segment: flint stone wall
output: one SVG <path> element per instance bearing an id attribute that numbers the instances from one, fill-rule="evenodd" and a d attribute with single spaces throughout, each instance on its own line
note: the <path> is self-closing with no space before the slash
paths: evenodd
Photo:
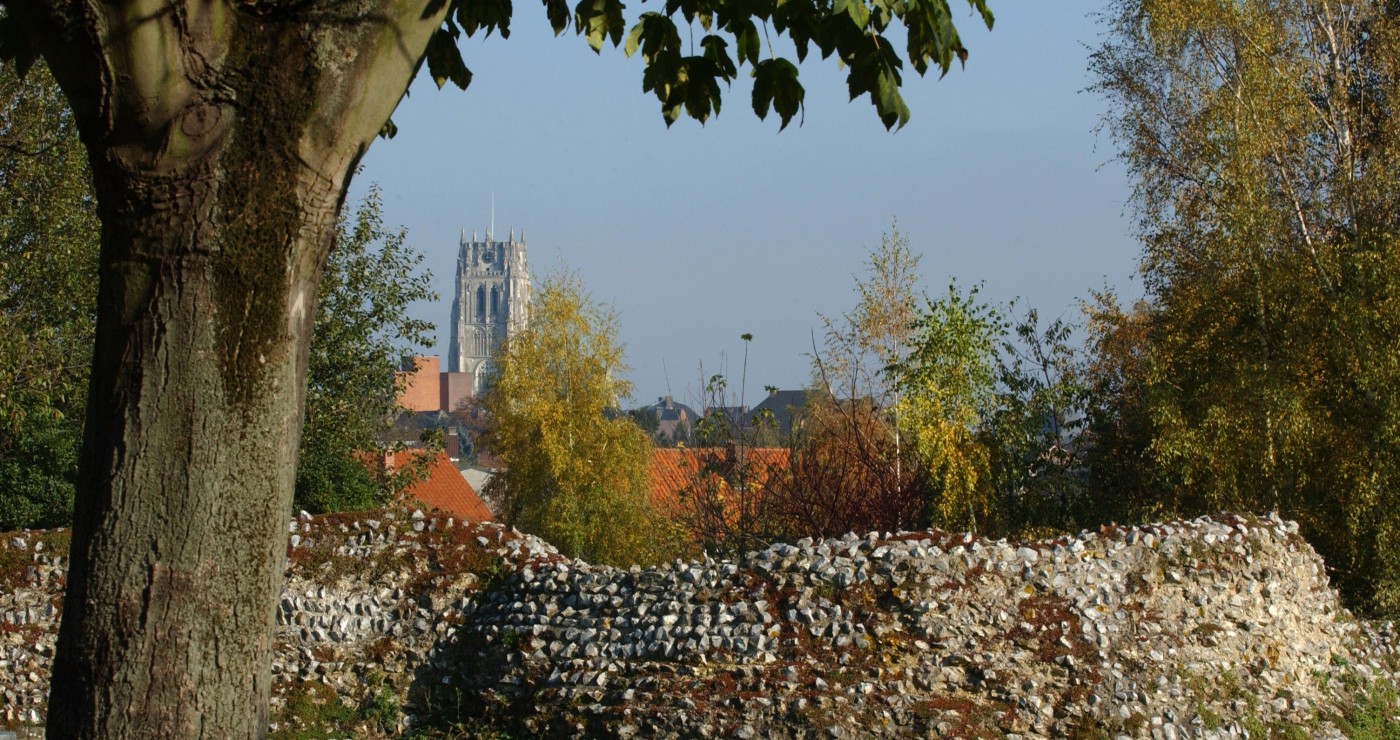
<path id="1" fill-rule="evenodd" d="M 493 525 L 464 525 L 417 511 L 297 519 L 292 522 L 287 585 L 278 608 L 273 714 L 282 723 L 290 699 L 313 690 L 355 706 L 386 692 L 399 706 L 394 726 L 359 726 L 356 733 L 393 733 L 418 725 L 505 729 L 521 735 L 816 737 L 991 735 L 1050 737 L 1089 732 L 1142 737 L 1228 737 L 1296 727 L 1314 736 L 1340 736 L 1338 719 L 1369 686 L 1394 686 L 1400 665 L 1393 625 L 1360 622 L 1340 607 L 1317 554 L 1298 536 L 1296 524 L 1271 517 L 1227 517 L 1121 528 L 1019 545 L 939 532 L 856 535 L 773 546 L 737 562 L 678 562 L 651 568 L 614 569 L 566 559 L 544 541 Z M 5 534 L 1 556 L 25 564 L 21 582 L 0 594 L 0 728 L 40 723 L 62 586 L 62 553 L 53 533 Z"/>

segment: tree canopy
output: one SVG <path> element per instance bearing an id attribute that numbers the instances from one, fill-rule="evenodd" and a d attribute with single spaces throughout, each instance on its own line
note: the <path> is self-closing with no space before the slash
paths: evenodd
<path id="1" fill-rule="evenodd" d="M 654 519 L 646 499 L 647 466 L 652 444 L 644 431 L 624 415 L 615 413 L 631 385 L 620 377 L 626 371 L 614 313 L 590 299 L 576 273 L 565 272 L 548 275 L 534 294 L 528 326 L 506 338 L 499 349 L 483 401 L 489 420 L 482 444 L 505 466 L 488 484 L 487 495 L 499 500 L 499 508 L 507 522 L 545 538 L 570 556 L 619 564 L 654 562 L 668 546 L 666 527 Z"/>
<path id="2" fill-rule="evenodd" d="M 1392 612 L 1400 606 L 1400 381 L 1400 221 L 1400 120 L 1392 114 L 1400 91 L 1400 30 L 1393 8 L 1373 2 L 1301 0 L 1229 3 L 1116 0 L 1106 13 L 1108 37 L 1091 59 L 1098 86 L 1113 106 L 1108 122 L 1135 182 L 1135 203 L 1144 245 L 1144 273 L 1150 306 L 1125 313 L 1110 302 L 1100 310 L 1103 347 L 1122 346 L 1111 334 L 1142 337 L 1143 349 L 1118 353 L 1107 379 L 1131 393 L 1131 412 L 1119 418 L 1152 435 L 1147 454 L 1162 470 L 1152 480 L 1173 483 L 1152 496 L 1165 510 L 1194 513 L 1227 509 L 1278 510 L 1298 520 L 1354 603 Z"/>
<path id="3" fill-rule="evenodd" d="M 0 530 L 66 525 L 70 521 L 84 411 L 96 305 L 97 218 L 85 155 L 67 105 L 44 65 L 39 65 L 22 81 L 10 67 L 0 68 Z"/>
<path id="4" fill-rule="evenodd" d="M 929 480 L 900 424 L 899 381 L 893 370 L 909 351 L 921 302 L 917 287 L 921 254 L 912 250 L 909 237 L 894 224 L 867 256 L 866 271 L 854 279 L 855 307 L 838 317 L 821 317 L 825 332 L 822 350 L 813 354 L 813 391 L 808 393 L 802 419 L 802 434 L 793 451 L 792 475 L 779 481 L 778 506 L 785 510 L 783 518 L 802 536 L 830 536 L 849 531 L 912 529 L 926 523 L 925 511 Z"/>
<path id="5" fill-rule="evenodd" d="M 22 82 L 0 68 L 1 95 L 8 106 L 8 146 L 0 148 L 0 191 L 8 194 L 0 208 L 3 258 L 0 265 L 9 293 L 0 309 L 0 377 L 7 381 L 2 399 L 5 435 L 0 435 L 0 530 L 70 525 L 94 318 L 90 307 L 96 274 L 97 224 L 84 160 L 65 104 L 41 67 Z M 382 224 L 380 192 L 373 186 L 350 219 L 343 219 L 320 287 L 319 307 L 310 351 L 306 416 L 297 482 L 296 506 L 315 512 L 365 509 L 384 505 L 391 490 L 401 487 L 414 470 L 410 465 L 391 475 L 377 469 L 372 459 L 397 409 L 394 367 L 413 348 L 432 345 L 431 324 L 406 314 L 410 303 L 435 299 L 420 254 L 407 245 L 405 229 L 390 233 Z"/>
<path id="6" fill-rule="evenodd" d="M 911 116 L 900 92 L 905 58 L 921 77 L 932 67 L 945 75 L 955 61 L 965 61 L 968 53 L 956 28 L 947 0 L 834 0 L 666 0 L 662 10 L 642 12 L 629 28 L 623 0 L 580 0 L 571 10 L 565 0 L 545 0 L 546 15 L 557 36 L 572 28 L 597 52 L 607 43 L 623 48 L 628 57 L 639 53 L 644 63 L 643 89 L 656 95 L 668 127 L 683 114 L 702 122 L 721 110 L 721 84 L 730 85 L 747 64 L 753 81 L 751 106 L 760 119 L 776 112 L 784 128 L 801 112 L 805 95 L 794 61 L 776 53 L 770 32 L 791 42 L 795 59 L 801 63 L 814 48 L 823 59 L 834 55 L 846 69 L 850 99 L 866 95 L 887 128 L 902 127 Z M 430 72 L 440 88 L 449 81 L 465 89 L 473 77 L 456 46 L 460 36 L 497 31 L 508 38 L 513 10 L 510 0 L 452 1 L 444 23 L 429 42 L 426 58 Z M 985 0 L 967 0 L 989 30 L 995 19 Z M 887 33 L 898 27 L 903 34 L 904 54 L 900 53 Z"/>
<path id="7" fill-rule="evenodd" d="M 419 347 L 432 347 L 432 323 L 410 317 L 407 310 L 413 302 L 435 300 L 437 295 L 430 287 L 431 273 L 421 267 L 423 255 L 406 244 L 406 229 L 390 231 L 383 225 L 381 193 L 373 186 L 350 218 L 342 218 L 319 288 L 319 306 L 310 348 L 305 430 L 301 439 L 295 505 L 313 512 L 359 510 L 385 505 L 390 491 L 405 482 L 394 477 L 412 473 L 412 465 L 395 472 L 383 471 L 370 458 L 384 447 L 382 436 L 394 423 L 400 379 L 393 371 L 401 359 Z"/>

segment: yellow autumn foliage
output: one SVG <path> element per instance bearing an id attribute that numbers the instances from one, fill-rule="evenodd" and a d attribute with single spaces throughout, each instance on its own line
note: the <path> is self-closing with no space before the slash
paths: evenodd
<path id="1" fill-rule="evenodd" d="M 1400 120 L 1394 113 L 1400 94 L 1400 18 L 1385 4 L 1352 0 L 1114 0 L 1105 15 L 1106 38 L 1090 65 L 1113 109 L 1107 121 L 1134 181 L 1148 307 L 1122 329 L 1141 333 L 1144 348 L 1133 351 L 1135 420 L 1150 440 L 1142 449 L 1147 490 L 1119 492 L 1144 499 L 1133 508 L 1148 515 L 1213 513 L 1223 509 L 1276 510 L 1298 522 L 1353 605 L 1389 614 L 1400 612 L 1400 326 Z"/>
<path id="2" fill-rule="evenodd" d="M 505 467 L 488 485 L 487 494 L 499 500 L 506 522 L 545 539 L 567 555 L 609 564 L 651 563 L 670 557 L 677 547 L 674 529 L 658 519 L 646 502 L 646 480 L 650 441 L 642 430 L 625 417 L 611 413 L 630 392 L 630 384 L 621 378 L 626 369 L 614 312 L 592 301 L 575 273 L 566 271 L 547 277 L 534 297 L 528 326 L 510 337 L 499 350 L 490 387 L 482 399 L 490 421 L 482 440 L 486 449 Z"/>

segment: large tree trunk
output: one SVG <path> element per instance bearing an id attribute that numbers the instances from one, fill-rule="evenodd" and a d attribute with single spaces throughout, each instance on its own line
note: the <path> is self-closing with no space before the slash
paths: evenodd
<path id="1" fill-rule="evenodd" d="M 226 243 L 214 246 L 233 229 L 211 217 L 213 183 L 191 176 L 162 184 L 121 177 L 104 185 L 104 212 L 123 186 L 138 185 L 129 213 L 106 221 L 102 270 L 101 310 L 68 585 L 51 696 L 50 730 L 53 737 L 108 736 L 194 737 L 211 731 L 255 735 L 267 722 L 258 708 L 267 699 L 272 601 L 278 593 L 299 430 L 308 318 L 272 305 L 288 294 L 314 295 L 310 275 L 288 275 L 275 268 L 231 289 Z M 241 252 L 276 265 L 285 247 L 260 240 Z M 163 190 L 164 207 L 153 203 L 149 189 Z M 242 301 L 248 318 L 229 322 Z"/>
<path id="2" fill-rule="evenodd" d="M 266 734 L 274 610 L 282 579 L 317 281 L 351 170 L 402 95 L 446 6 L 426 0 L 275 2 L 54 0 L 20 7 L 20 16 L 41 35 L 46 58 L 73 104 L 92 163 L 103 228 L 98 329 L 67 590 L 52 683 L 48 726 L 51 737 L 141 737 L 256 736 Z"/>

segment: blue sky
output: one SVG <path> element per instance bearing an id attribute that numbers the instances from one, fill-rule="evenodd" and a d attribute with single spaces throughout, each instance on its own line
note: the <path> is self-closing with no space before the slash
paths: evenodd
<path id="1" fill-rule="evenodd" d="M 886 132 L 866 99 L 848 102 L 842 69 L 813 55 L 800 69 L 807 92 L 804 122 L 779 133 L 777 120 L 759 121 L 750 109 L 747 70 L 728 91 L 723 113 L 703 126 L 685 119 L 666 129 L 654 96 L 641 90 L 642 63 L 606 46 L 599 56 L 571 32 L 554 39 L 537 4 L 519 3 L 510 38 L 469 39 L 462 49 L 475 78 L 468 91 L 437 90 L 424 72 L 394 116 L 400 135 L 371 147 L 351 199 L 376 182 L 384 191 L 386 223 L 408 227 L 409 242 L 424 254 L 442 301 L 413 309 L 439 327 L 438 355 L 446 351 L 452 277 L 460 229 L 486 231 L 494 192 L 496 232 L 525 229 L 535 279 L 564 263 L 578 271 L 595 299 L 616 308 L 639 404 L 669 392 L 681 401 L 697 401 L 701 375 L 727 369 L 737 394 L 744 333 L 750 333 L 747 397 L 751 405 L 767 385 L 800 388 L 810 379 L 811 334 L 820 328 L 819 314 L 838 315 L 854 305 L 853 278 L 894 218 L 922 257 L 923 289 L 937 296 L 953 277 L 963 284 L 985 283 L 983 296 L 998 302 L 1019 297 L 1046 317 L 1078 317 L 1078 299 L 1107 284 L 1129 297 L 1140 295 L 1127 180 L 1108 135 L 1094 132 L 1106 103 L 1088 91 L 1087 58 L 1100 33 L 1093 17 L 1101 3 L 994 0 L 995 29 L 988 33 L 969 13 L 959 25 L 972 56 L 941 80 L 906 72 L 904 92 L 913 117 L 903 131 Z"/>

